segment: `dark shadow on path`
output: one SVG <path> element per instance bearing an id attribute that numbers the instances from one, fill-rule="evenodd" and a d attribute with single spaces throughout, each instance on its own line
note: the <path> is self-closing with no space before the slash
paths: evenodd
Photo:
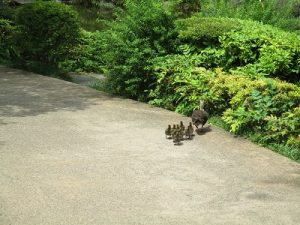
<path id="1" fill-rule="evenodd" d="M 19 70 L 2 67 L 0 65 L 0 117 L 18 117 L 35 116 L 41 114 L 63 110 L 71 111 L 82 110 L 92 105 L 99 104 L 99 99 L 104 100 L 110 99 L 108 95 L 107 96 L 91 89 L 49 77 L 41 76 Z"/>
<path id="2" fill-rule="evenodd" d="M 196 129 L 195 132 L 199 135 L 203 135 L 211 131 L 212 130 L 210 125 L 206 126 L 205 127 Z"/>

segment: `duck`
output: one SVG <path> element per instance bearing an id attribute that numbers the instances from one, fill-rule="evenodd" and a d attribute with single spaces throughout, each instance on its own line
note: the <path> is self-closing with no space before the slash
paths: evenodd
<path id="1" fill-rule="evenodd" d="M 185 129 L 185 127 L 182 121 L 180 121 L 180 125 L 179 125 L 181 130 L 184 131 Z"/>
<path id="2" fill-rule="evenodd" d="M 190 122 L 186 130 L 185 131 L 185 135 L 186 139 L 190 139 L 191 140 L 193 135 L 194 129 L 191 122 Z"/>
<path id="3" fill-rule="evenodd" d="M 170 139 L 170 138 L 172 135 L 172 130 L 171 125 L 168 125 L 168 127 L 165 131 L 166 138 L 169 139 Z"/>
<path id="4" fill-rule="evenodd" d="M 180 131 L 177 131 L 174 133 L 173 140 L 174 145 L 180 145 L 181 143 L 181 136 Z"/>
<path id="5" fill-rule="evenodd" d="M 176 125 L 174 123 L 173 126 L 171 130 L 171 133 L 172 139 L 176 131 Z"/>
<path id="6" fill-rule="evenodd" d="M 200 127 L 200 124 L 202 129 L 203 127 L 206 123 L 208 119 L 209 115 L 204 109 L 204 100 L 200 100 L 200 105 L 199 109 L 193 111 L 192 116 L 191 115 L 192 122 L 197 128 L 197 130 L 199 125 Z"/>
<path id="7" fill-rule="evenodd" d="M 187 128 L 189 131 L 190 129 L 190 131 L 193 136 L 194 129 L 192 123 L 193 122 L 189 122 L 189 124 Z"/>
<path id="8" fill-rule="evenodd" d="M 185 138 L 189 140 L 193 139 L 192 138 L 192 134 L 191 130 L 187 128 L 185 131 Z"/>
<path id="9" fill-rule="evenodd" d="M 184 129 L 181 128 L 180 124 L 177 124 L 176 127 L 176 131 L 177 131 L 181 141 L 182 140 L 185 138 L 183 138 L 184 136 Z"/>

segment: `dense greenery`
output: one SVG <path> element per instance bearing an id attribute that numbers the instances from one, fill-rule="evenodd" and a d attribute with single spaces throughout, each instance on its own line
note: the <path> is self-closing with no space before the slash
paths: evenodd
<path id="1" fill-rule="evenodd" d="M 203 58 L 204 61 L 203 66 L 210 68 L 212 66 L 225 68 L 227 70 L 234 70 L 249 76 L 255 77 L 260 76 L 267 76 L 276 77 L 295 82 L 299 80 L 300 64 L 299 66 L 300 54 L 300 38 L 295 34 L 283 31 L 277 28 L 252 21 L 245 21 L 237 19 L 203 17 L 198 15 L 188 19 L 179 21 L 179 38 L 186 43 L 192 45 Z"/>
<path id="2" fill-rule="evenodd" d="M 215 0 L 201 0 L 202 4 L 201 11 L 202 15 L 212 17 L 224 17 L 246 19 L 262 22 L 265 24 L 270 24 L 274 26 L 280 27 L 283 29 L 294 31 L 295 30 L 300 30 L 300 17 L 297 18 L 295 12 L 299 4 L 299 0 L 288 0 L 286 1 L 276 0 Z"/>
<path id="3" fill-rule="evenodd" d="M 72 5 L 72 7 L 78 14 L 81 28 L 87 31 L 93 32 L 107 28 L 104 20 L 111 18 L 113 13 L 111 10 L 103 9 L 99 9 L 94 7 L 90 7 L 86 8 L 80 5 Z M 100 18 L 101 15 L 101 20 Z"/>
<path id="4" fill-rule="evenodd" d="M 188 17 L 195 13 L 200 11 L 201 9 L 201 1 L 199 0 L 171 0 L 173 1 L 168 1 L 168 5 L 169 3 L 171 5 L 171 9 L 174 14 L 176 14 L 177 17 Z"/>
<path id="5" fill-rule="evenodd" d="M 88 72 L 93 72 L 102 73 L 104 68 L 104 59 L 103 55 L 104 50 L 103 39 L 101 32 L 89 32 L 81 30 L 80 34 L 80 38 L 77 45 L 72 49 L 69 57 L 61 63 L 61 67 L 63 67 L 65 71 Z"/>
<path id="6" fill-rule="evenodd" d="M 1 19 L 5 19 L 12 20 L 14 16 L 14 7 L 10 6 L 9 5 L 10 0 L 0 0 L 0 17 Z"/>
<path id="7" fill-rule="evenodd" d="M 54 2 L 38 2 L 36 3 L 28 4 L 21 7 L 17 12 L 16 19 L 16 23 L 19 27 L 19 31 L 16 36 L 16 47 L 23 66 L 38 72 L 43 72 L 45 67 L 51 70 L 51 68 L 56 69 L 58 68 L 60 62 L 66 59 L 69 55 L 72 49 L 77 42 L 79 37 L 79 23 L 77 15 L 69 6 Z"/>
<path id="8" fill-rule="evenodd" d="M 108 72 L 108 77 L 111 88 L 115 93 L 136 99 L 145 100 L 147 95 L 147 91 L 155 80 L 148 70 L 149 60 L 158 56 L 167 54 L 174 51 L 176 40 L 175 42 L 174 20 L 173 16 L 164 9 L 163 1 L 157 0 L 129 0 L 125 2 L 126 8 L 126 13 L 119 12 L 115 21 L 110 24 L 111 29 L 103 33 L 104 39 L 105 40 L 103 44 L 106 48 L 105 53 L 105 59 Z"/>
<path id="9" fill-rule="evenodd" d="M 7 61 L 13 53 L 14 49 L 10 46 L 12 46 L 12 36 L 15 29 L 15 28 L 11 23 L 9 20 L 3 19 L 0 18 L 0 62 Z"/>
<path id="10" fill-rule="evenodd" d="M 95 6 L 100 7 L 102 6 L 109 7 L 109 8 L 113 6 L 123 6 L 124 2 L 124 0 L 74 0 L 74 3 L 78 5 L 82 5 L 86 7 L 91 7 Z"/>

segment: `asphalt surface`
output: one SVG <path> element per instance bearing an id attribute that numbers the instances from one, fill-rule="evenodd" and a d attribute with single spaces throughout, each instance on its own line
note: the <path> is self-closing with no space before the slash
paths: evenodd
<path id="1" fill-rule="evenodd" d="M 184 142 L 182 146 L 174 146 L 171 140 L 165 139 L 164 132 L 167 125 L 183 121 L 186 125 L 191 119 L 172 112 L 130 100 L 115 97 L 75 84 L 0 66 L 0 225 L 161 225 L 238 225 L 300 225 L 300 164 L 275 153 L 232 135 L 215 127 L 206 130 L 205 134 L 195 136 L 193 140 Z"/>

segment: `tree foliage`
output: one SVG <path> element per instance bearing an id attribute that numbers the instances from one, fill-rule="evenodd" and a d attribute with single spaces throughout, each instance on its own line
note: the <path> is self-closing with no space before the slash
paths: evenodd
<path id="1" fill-rule="evenodd" d="M 14 32 L 16 28 L 12 25 L 11 21 L 4 19 L 0 19 L 0 62 L 3 61 L 9 60 L 11 56 L 14 52 L 13 43 L 13 39 L 12 37 Z"/>
<path id="2" fill-rule="evenodd" d="M 109 77 L 111 88 L 115 93 L 138 99 L 145 99 L 146 92 L 154 81 L 150 73 L 147 69 L 149 59 L 172 52 L 175 48 L 174 21 L 174 17 L 166 11 L 162 0 L 127 0 L 125 3 L 125 10 L 118 13 L 115 21 L 110 24 L 111 28 L 103 34 L 107 42 L 103 44 L 106 46 L 105 56 L 109 73 Z"/>

